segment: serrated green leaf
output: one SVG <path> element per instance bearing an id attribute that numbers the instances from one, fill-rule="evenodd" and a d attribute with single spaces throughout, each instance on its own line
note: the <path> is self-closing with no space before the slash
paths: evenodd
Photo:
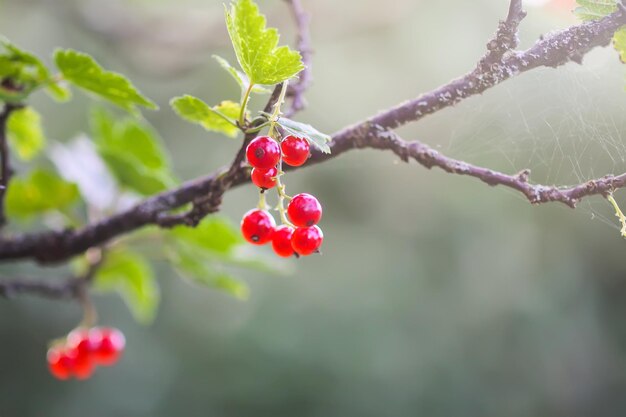
<path id="1" fill-rule="evenodd" d="M 138 254 L 126 249 L 111 252 L 106 254 L 103 263 L 98 269 L 94 277 L 94 285 L 97 290 L 104 292 L 116 291 L 122 296 L 136 320 L 140 323 L 147 324 L 153 321 L 160 300 L 159 288 L 150 264 L 145 258 Z"/>
<path id="2" fill-rule="evenodd" d="M 111 102 L 130 112 L 137 113 L 137 106 L 142 106 L 149 109 L 158 109 L 157 105 L 140 93 L 132 83 L 121 74 L 103 69 L 90 55 L 72 50 L 57 50 L 54 55 L 54 61 L 66 80 L 79 87 Z"/>
<path id="3" fill-rule="evenodd" d="M 12 112 L 7 125 L 9 142 L 16 152 L 20 159 L 27 161 L 33 159 L 45 146 L 45 138 L 41 124 L 41 116 L 31 107 L 25 107 Z"/>
<path id="4" fill-rule="evenodd" d="M 24 178 L 16 177 L 10 181 L 6 197 L 6 210 L 8 216 L 18 218 L 25 218 L 52 210 L 61 210 L 66 208 L 77 201 L 79 196 L 78 188 L 75 184 L 67 182 L 54 173 L 42 170 L 38 170 L 31 173 L 28 177 Z"/>
<path id="5" fill-rule="evenodd" d="M 219 105 L 212 107 L 208 106 L 205 102 L 198 98 L 188 95 L 174 98 L 169 102 L 173 109 L 179 116 L 185 120 L 202 125 L 206 130 L 220 132 L 232 138 L 236 136 L 239 130 L 234 121 L 238 119 L 241 108 L 239 104 L 231 101 L 223 101 Z"/>
<path id="6" fill-rule="evenodd" d="M 312 145 L 316 147 L 321 151 L 325 153 L 330 153 L 331 150 L 328 144 L 331 140 L 330 136 L 320 132 L 310 125 L 285 118 L 279 118 L 277 123 L 282 127 L 290 134 L 299 137 L 305 138 Z"/>
<path id="7" fill-rule="evenodd" d="M 578 7 L 573 12 L 581 19 L 586 21 L 589 20 L 596 20 L 616 11 L 617 7 L 616 0 L 577 0 Z"/>
<path id="8" fill-rule="evenodd" d="M 228 61 L 221 57 L 213 54 L 213 58 L 219 63 L 221 67 L 229 73 L 241 87 L 242 93 L 248 89 L 250 84 L 249 80 L 247 75 L 233 67 Z M 271 92 L 271 90 L 266 88 L 259 85 L 254 85 L 251 90 L 252 93 L 263 94 L 267 94 Z"/>
<path id="9" fill-rule="evenodd" d="M 92 114 L 92 126 L 98 152 L 120 184 L 143 195 L 151 195 L 176 185 L 176 181 L 172 175 L 166 153 L 157 134 L 153 129 L 134 118 L 115 120 L 110 113 L 102 109 L 97 109 Z"/>
<path id="10" fill-rule="evenodd" d="M 244 72 L 248 77 L 251 83 L 256 84 L 274 85 L 293 77 L 304 68 L 300 54 L 286 46 L 278 47 L 279 37 L 278 31 L 274 28 L 266 28 L 266 17 L 260 13 L 258 7 L 252 0 L 237 0 L 231 4 L 230 10 L 225 11 L 227 28 L 239 63 Z"/>

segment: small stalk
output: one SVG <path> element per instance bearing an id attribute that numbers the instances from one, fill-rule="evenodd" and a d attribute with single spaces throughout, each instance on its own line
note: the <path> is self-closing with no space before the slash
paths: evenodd
<path id="1" fill-rule="evenodd" d="M 286 186 L 281 182 L 281 177 L 284 173 L 282 170 L 282 159 L 277 166 L 278 172 L 276 179 L 277 183 L 276 187 L 278 195 L 278 204 L 276 208 L 279 211 L 282 224 L 293 227 L 293 224 L 288 220 L 284 204 L 285 199 L 290 200 L 292 198 L 285 193 Z M 287 90 L 288 81 L 284 81 L 282 85 L 280 94 L 278 100 L 274 106 L 272 114 L 269 120 L 270 126 L 268 134 L 269 136 L 275 138 L 280 144 L 281 139 L 276 137 L 275 127 L 281 113 L 281 106 L 284 102 Z"/>
<path id="2" fill-rule="evenodd" d="M 615 214 L 618 218 L 620 222 L 622 227 L 621 228 L 620 233 L 622 237 L 626 238 L 626 217 L 621 210 L 619 206 L 611 193 L 607 197 L 607 199 L 612 205 L 615 211 Z"/>
<path id="3" fill-rule="evenodd" d="M 245 122 L 245 115 L 247 106 L 250 96 L 254 84 L 250 83 L 246 91 L 245 92 L 242 100 L 240 113 L 239 118 L 239 123 L 241 127 L 243 127 Z"/>

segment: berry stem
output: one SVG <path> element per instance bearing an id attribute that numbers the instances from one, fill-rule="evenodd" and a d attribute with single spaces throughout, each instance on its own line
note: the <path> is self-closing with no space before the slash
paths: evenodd
<path id="1" fill-rule="evenodd" d="M 607 197 L 607 199 L 612 205 L 615 211 L 615 214 L 618 218 L 620 222 L 622 227 L 621 228 L 620 233 L 622 237 L 626 238 L 626 217 L 621 210 L 619 206 L 611 193 Z"/>
<path id="2" fill-rule="evenodd" d="M 266 210 L 267 208 L 266 195 L 265 190 L 260 190 L 259 195 L 259 201 L 257 207 L 260 210 Z"/>
<path id="3" fill-rule="evenodd" d="M 282 83 L 280 95 L 274 106 L 272 114 L 269 121 L 270 125 L 268 136 L 274 137 L 275 126 L 281 113 L 281 106 L 284 102 L 287 90 L 288 84 L 288 80 L 286 80 Z"/>
<path id="4" fill-rule="evenodd" d="M 282 168 L 282 157 L 278 164 L 278 174 L 276 178 L 277 185 L 276 188 L 278 195 L 278 204 L 276 208 L 279 211 L 282 224 L 294 227 L 293 226 L 286 216 L 286 211 L 284 207 L 284 199 L 292 199 L 285 192 L 285 185 L 281 182 L 281 177 L 283 173 Z M 276 139 L 280 144 L 281 139 L 276 137 L 275 127 L 281 113 L 281 106 L 284 102 L 288 86 L 288 82 L 286 79 L 281 86 L 281 91 L 278 99 L 274 106 L 272 114 L 269 120 L 270 124 L 268 135 Z"/>
<path id="5" fill-rule="evenodd" d="M 245 117 L 247 105 L 249 100 L 252 89 L 254 85 L 253 83 L 250 83 L 243 96 L 241 104 L 241 108 L 239 118 L 239 123 L 241 127 L 243 127 L 245 122 Z"/>

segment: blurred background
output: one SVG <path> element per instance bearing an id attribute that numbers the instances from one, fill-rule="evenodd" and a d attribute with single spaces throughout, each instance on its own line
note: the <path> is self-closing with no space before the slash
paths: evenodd
<path id="1" fill-rule="evenodd" d="M 392 154 L 363 150 L 287 175 L 289 190 L 317 194 L 325 208 L 323 255 L 292 261 L 276 260 L 265 247 L 257 250 L 284 273 L 240 273 L 252 290 L 246 303 L 219 292 L 190 285 L 159 264 L 162 304 L 154 324 L 146 328 L 135 323 L 118 296 L 100 297 L 96 299 L 103 322 L 121 328 L 127 336 L 127 351 L 119 366 L 101 370 L 89 381 L 56 382 L 46 371 L 46 342 L 71 330 L 81 316 L 76 304 L 27 297 L 0 301 L 0 417 L 61 416 L 415 416 L 626 416 L 626 247 L 608 203 L 600 197 L 586 201 L 575 211 L 555 203 L 534 207 L 515 192 L 399 161 Z M 179 120 L 166 103 L 174 96 L 189 92 L 211 103 L 239 97 L 237 87 L 210 57 L 214 53 L 235 61 L 224 26 L 222 0 L 0 0 L 0 32 L 17 44 L 49 59 L 54 47 L 70 47 L 90 53 L 106 67 L 123 72 L 162 109 L 145 115 L 164 137 L 178 176 L 186 180 L 209 172 L 230 160 L 239 144 Z M 531 167 L 533 182 L 570 185 L 593 177 L 626 171 L 625 69 L 611 48 L 593 50 L 581 65 L 535 70 L 399 131 L 407 139 L 419 139 L 453 157 L 512 173 Z M 443 1 L 303 0 L 312 17 L 314 83 L 307 95 L 309 107 L 297 117 L 329 133 L 472 70 L 508 6 L 507 0 Z M 50 138 L 66 142 L 88 128 L 89 100 L 78 93 L 72 102 L 60 106 L 41 94 L 33 98 Z M 528 16 L 521 25 L 521 48 L 529 47 L 541 34 L 574 24 L 573 1 L 534 1 L 526 1 Z M 293 44 L 294 26 L 284 2 L 277 0 L 259 2 L 271 25 L 280 28 L 283 42 Z M 256 204 L 256 192 L 249 185 L 227 193 L 222 212 L 236 224 L 244 211 Z M 43 278 L 63 270 L 18 263 L 1 266 L 3 277 L 19 272 Z M 615 198 L 626 208 L 626 192 L 619 191 Z M 252 106 L 262 107 L 264 97 L 256 97 Z"/>

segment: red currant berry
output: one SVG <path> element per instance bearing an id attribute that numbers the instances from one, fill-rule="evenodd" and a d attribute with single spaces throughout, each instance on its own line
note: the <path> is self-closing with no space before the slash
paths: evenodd
<path id="1" fill-rule="evenodd" d="M 305 256 L 316 252 L 323 242 L 323 234 L 321 229 L 317 226 L 313 226 L 311 227 L 307 227 L 297 228 L 294 232 L 291 241 L 292 248 L 297 254 Z"/>
<path id="2" fill-rule="evenodd" d="M 267 243 L 271 240 L 272 235 L 275 225 L 274 219 L 268 211 L 256 209 L 253 209 L 244 214 L 241 224 L 241 228 L 242 234 L 247 241 L 254 244 L 261 245 Z"/>
<path id="3" fill-rule="evenodd" d="M 101 340 L 94 354 L 95 361 L 100 365 L 109 366 L 114 364 L 118 361 L 122 354 L 125 346 L 125 338 L 123 334 L 119 329 L 105 327 L 103 328 L 95 328 L 90 330 L 90 337 Z"/>
<path id="4" fill-rule="evenodd" d="M 98 348 L 99 348 L 100 340 L 91 335 L 89 330 L 85 329 L 76 329 L 68 334 L 67 341 L 66 350 L 75 355 L 74 372 L 78 379 L 84 379 L 88 378 L 92 375 L 94 368 L 94 355 Z"/>
<path id="5" fill-rule="evenodd" d="M 267 170 L 263 170 L 256 168 L 252 169 L 251 175 L 251 179 L 254 184 L 258 187 L 264 189 L 271 189 L 277 184 L 276 177 L 279 171 L 274 167 Z"/>
<path id="6" fill-rule="evenodd" d="M 60 380 L 65 380 L 69 378 L 73 375 L 73 372 L 75 357 L 69 355 L 64 346 L 58 345 L 50 348 L 47 353 L 47 362 L 50 373 L 56 378 Z"/>
<path id="7" fill-rule="evenodd" d="M 306 139 L 289 135 L 282 140 L 281 145 L 283 160 L 286 164 L 293 166 L 300 166 L 305 163 L 309 156 L 310 147 L 308 142 Z"/>
<path id="8" fill-rule="evenodd" d="M 322 207 L 318 200 L 313 196 L 306 193 L 302 193 L 293 197 L 288 206 L 287 211 L 290 219 L 293 224 L 299 227 L 309 227 L 318 223 L 322 215 Z"/>
<path id="9" fill-rule="evenodd" d="M 274 251 L 278 256 L 285 257 L 289 257 L 294 255 L 294 251 L 291 245 L 291 240 L 294 230 L 291 226 L 283 225 L 276 228 L 272 236 L 272 247 Z"/>
<path id="10" fill-rule="evenodd" d="M 277 142 L 269 136 L 259 136 L 252 140 L 248 145 L 246 149 L 246 154 L 249 164 L 253 167 L 263 170 L 267 170 L 275 166 L 279 162 L 280 156 L 280 148 Z"/>

